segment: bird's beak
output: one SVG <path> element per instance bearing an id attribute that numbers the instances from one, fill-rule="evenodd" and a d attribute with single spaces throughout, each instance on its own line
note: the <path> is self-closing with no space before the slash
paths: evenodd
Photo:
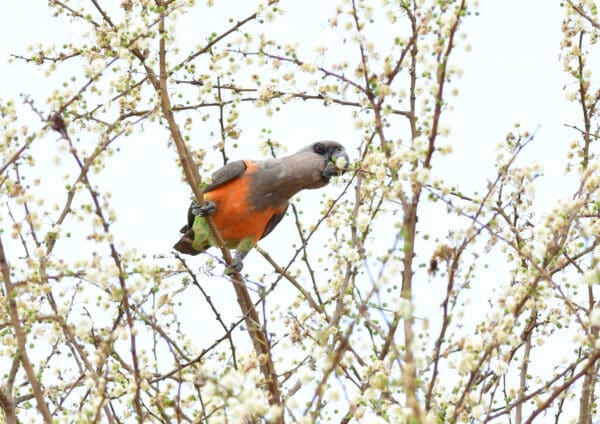
<path id="1" fill-rule="evenodd" d="M 340 176 L 349 169 L 349 157 L 343 147 L 336 147 L 331 153 L 328 158 L 327 163 L 322 173 L 323 178 L 327 181 L 333 176 Z"/>

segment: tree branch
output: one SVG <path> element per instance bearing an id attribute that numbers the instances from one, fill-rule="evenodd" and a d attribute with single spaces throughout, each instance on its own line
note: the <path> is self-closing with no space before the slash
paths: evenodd
<path id="1" fill-rule="evenodd" d="M 44 398 L 44 394 L 40 383 L 31 363 L 27 350 L 27 336 L 21 324 L 17 303 L 18 293 L 12 283 L 10 267 L 7 261 L 1 235 L 0 236 L 0 270 L 4 282 L 6 299 L 12 327 L 16 340 L 18 350 L 17 354 L 25 371 L 28 380 L 36 400 L 38 410 L 41 414 L 46 424 L 52 424 L 52 419 L 49 410 Z M 10 414 L 10 407 L 7 413 L 7 418 Z"/>

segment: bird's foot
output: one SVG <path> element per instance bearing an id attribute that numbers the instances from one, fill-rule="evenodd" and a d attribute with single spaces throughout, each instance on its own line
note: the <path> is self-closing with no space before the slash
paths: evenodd
<path id="1" fill-rule="evenodd" d="M 216 210 L 216 203 L 214 202 L 206 202 L 205 204 L 201 206 L 196 203 L 192 204 L 191 211 L 194 216 L 198 216 L 203 217 L 214 214 Z"/>
<path id="2" fill-rule="evenodd" d="M 243 265 L 243 260 L 240 258 L 234 257 L 230 266 L 225 268 L 225 275 L 230 275 L 236 272 L 238 273 L 242 271 Z"/>

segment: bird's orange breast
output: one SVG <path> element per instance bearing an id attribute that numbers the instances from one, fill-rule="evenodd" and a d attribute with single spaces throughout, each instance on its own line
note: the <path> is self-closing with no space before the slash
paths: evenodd
<path id="1" fill-rule="evenodd" d="M 249 203 L 252 173 L 256 172 L 256 166 L 252 161 L 246 160 L 246 171 L 240 176 L 203 195 L 205 199 L 216 203 L 216 210 L 212 217 L 224 240 L 237 242 L 249 237 L 253 237 L 253 242 L 257 243 L 264 233 L 266 227 L 274 214 L 283 212 L 286 207 L 259 209 Z"/>

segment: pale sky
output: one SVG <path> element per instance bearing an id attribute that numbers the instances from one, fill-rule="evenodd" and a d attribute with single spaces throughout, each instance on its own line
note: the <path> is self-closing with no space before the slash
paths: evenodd
<path id="1" fill-rule="evenodd" d="M 539 182 L 542 206 L 550 204 L 556 198 L 567 194 L 568 180 L 563 174 L 568 143 L 578 135 L 563 125 L 579 121 L 577 104 L 566 102 L 562 86 L 572 82 L 562 69 L 559 57 L 560 48 L 562 11 L 557 0 L 482 0 L 478 16 L 469 17 L 461 27 L 472 47 L 468 53 L 462 46 L 452 58 L 463 70 L 463 76 L 455 85 L 459 90 L 458 98 L 452 100 L 453 110 L 444 115 L 444 124 L 451 128 L 451 136 L 444 140 L 455 147 L 452 155 L 436 158 L 436 173 L 443 174 L 446 181 L 455 181 L 467 190 L 482 186 L 486 179 L 494 176 L 495 147 L 517 123 L 532 131 L 538 128 L 535 140 L 525 151 L 521 161 L 538 160 L 543 164 L 545 175 Z M 139 156 L 140 145 L 133 141 L 121 144 L 121 152 L 111 159 L 105 173 L 93 179 L 100 185 L 108 181 L 113 194 L 113 207 L 119 211 L 119 218 L 112 230 L 143 251 L 168 255 L 183 223 L 190 189 L 180 183 L 178 171 L 173 165 L 175 154 L 165 162 L 164 153 L 165 139 L 150 133 L 144 133 L 144 157 Z M 45 80 L 33 66 L 17 62 L 6 65 L 8 54 L 25 52 L 26 46 L 39 42 L 77 39 L 79 32 L 49 17 L 45 1 L 10 2 L 0 16 L 0 71 L 4 81 L 0 86 L 0 99 L 17 98 L 20 92 L 30 94 L 44 110 L 43 101 L 61 75 Z M 243 151 L 258 158 L 255 141 L 262 127 L 268 126 L 276 139 L 288 145 L 288 153 L 318 139 L 335 139 L 345 144 L 352 156 L 359 141 L 350 121 L 333 120 L 315 104 L 314 111 L 301 107 L 289 107 L 271 121 L 261 112 L 241 118 Z M 283 7 L 298 26 L 318 42 L 319 30 L 324 24 L 313 20 L 321 0 L 283 3 Z M 294 226 L 289 216 L 260 246 L 276 255 L 279 246 Z M 51 158 L 40 158 L 49 180 L 60 184 L 61 169 L 53 164 Z M 331 197 L 341 189 L 339 185 L 326 188 Z M 257 258 L 258 266 L 265 265 L 255 252 L 248 258 Z M 30 121 L 31 128 L 41 127 L 38 121 Z M 231 296 L 228 287 L 222 296 Z"/>
<path id="2" fill-rule="evenodd" d="M 453 102 L 453 112 L 445 117 L 445 122 L 451 129 L 455 154 L 447 159 L 452 162 L 459 157 L 475 155 L 484 163 L 492 165 L 494 147 L 517 121 L 524 127 L 532 130 L 539 126 L 536 145 L 542 147 L 540 153 L 548 156 L 543 160 L 563 159 L 564 146 L 558 146 L 559 137 L 566 144 L 573 134 L 571 130 L 566 130 L 562 124 L 576 120 L 577 105 L 565 102 L 562 87 L 568 80 L 559 61 L 560 23 L 563 15 L 558 1 L 546 0 L 508 0 L 504 1 L 480 1 L 479 16 L 467 18 L 461 28 L 472 47 L 470 53 L 458 48 L 454 60 L 465 72 L 457 84 L 460 94 Z M 75 28 L 70 28 L 49 16 L 45 1 L 32 2 L 13 2 L 0 17 L 3 41 L 0 46 L 1 67 L 4 83 L 0 88 L 0 98 L 17 97 L 19 93 L 29 93 L 40 103 L 53 87 L 33 66 L 18 63 L 8 66 L 5 59 L 10 53 L 25 52 L 26 46 L 40 42 L 62 41 L 76 39 L 80 32 Z M 292 139 L 289 152 L 317 138 L 353 137 L 353 133 L 345 128 L 334 128 L 329 121 L 283 113 L 273 122 L 267 122 L 281 141 Z M 284 6 L 287 16 L 299 16 L 294 21 L 301 27 L 309 25 L 304 33 L 316 40 L 323 22 L 303 18 L 303 14 L 316 15 L 307 2 L 292 2 Z M 243 136 L 252 138 L 254 131 L 248 128 Z M 531 154 L 537 147 L 532 146 Z"/>
<path id="3" fill-rule="evenodd" d="M 576 135 L 562 124 L 577 122 L 577 105 L 565 101 L 563 86 L 569 79 L 563 71 L 559 59 L 560 27 L 562 11 L 557 0 L 506 0 L 502 1 L 482 1 L 477 15 L 465 20 L 461 32 L 466 34 L 471 50 L 466 52 L 463 46 L 458 48 L 452 59 L 463 69 L 463 75 L 454 86 L 459 89 L 459 97 L 452 99 L 453 109 L 444 115 L 443 123 L 451 129 L 451 136 L 443 141 L 453 144 L 454 153 L 446 157 L 436 156 L 435 172 L 444 175 L 445 181 L 455 181 L 466 191 L 481 188 L 486 179 L 494 176 L 495 147 L 518 121 L 524 129 L 538 129 L 535 141 L 525 151 L 521 160 L 538 160 L 544 164 L 545 177 L 538 182 L 544 205 L 564 194 L 561 189 L 568 181 L 563 174 L 565 154 L 569 141 Z M 140 139 L 120 144 L 120 153 L 111 158 L 107 170 L 93 180 L 102 187 L 106 182 L 112 193 L 112 205 L 120 214 L 111 229 L 130 245 L 150 254 L 169 254 L 185 218 L 189 189 L 180 182 L 178 170 L 172 164 L 176 153 L 165 162 L 164 151 L 165 133 L 143 132 Z M 18 98 L 19 93 L 29 93 L 40 108 L 47 109 L 43 102 L 54 86 L 66 77 L 56 73 L 48 81 L 31 65 L 18 62 L 7 65 L 5 60 L 10 53 L 22 53 L 30 44 L 78 40 L 81 30 L 49 17 L 45 1 L 38 1 L 33 8 L 31 2 L 12 2 L 0 16 L 0 34 L 5 41 L 0 44 L 1 69 L 4 83 L 0 87 L 0 98 Z M 301 104 L 285 108 L 275 119 L 269 119 L 262 113 L 242 115 L 241 121 L 243 152 L 259 158 L 255 141 L 262 127 L 270 128 L 274 137 L 287 146 L 288 153 L 319 139 L 335 139 L 344 143 L 352 156 L 358 137 L 349 118 L 316 105 L 308 109 Z M 319 43 L 320 31 L 326 29 L 326 21 L 314 19 L 321 0 L 284 3 L 287 16 L 295 16 L 292 24 L 287 18 L 280 31 L 301 31 L 314 43 Z M 57 202 L 63 198 L 62 166 L 53 165 L 54 146 L 37 144 L 40 151 L 47 151 L 49 157 L 37 158 L 49 188 L 57 187 Z M 261 241 L 261 246 L 276 255 L 288 232 L 294 231 L 292 219 L 287 216 L 273 234 Z M 263 260 L 251 252 L 249 262 L 256 258 L 260 267 L 264 266 Z M 331 197 L 340 190 L 338 186 L 325 189 Z M 41 124 L 32 119 L 30 126 L 37 129 Z M 305 193 L 316 200 L 321 193 Z M 140 146 L 143 142 L 144 157 L 139 156 Z M 69 244 L 65 243 L 57 248 L 69 250 Z M 199 34 L 210 29 L 199 28 Z"/>
<path id="4" fill-rule="evenodd" d="M 452 58 L 463 70 L 463 76 L 455 85 L 459 90 L 458 98 L 452 100 L 453 110 L 444 114 L 443 123 L 452 130 L 447 142 L 453 145 L 454 153 L 446 157 L 437 157 L 435 172 L 442 174 L 447 181 L 455 181 L 466 190 L 480 188 L 485 179 L 494 176 L 495 147 L 518 121 L 524 129 L 538 129 L 535 141 L 525 150 L 522 160 L 538 159 L 544 165 L 545 177 L 539 181 L 540 191 L 550 200 L 561 195 L 561 187 L 567 180 L 563 175 L 565 153 L 569 142 L 576 135 L 562 124 L 577 122 L 577 104 L 565 102 L 563 87 L 569 79 L 563 71 L 559 58 L 562 12 L 557 0 L 507 0 L 503 1 L 481 1 L 478 15 L 467 18 L 461 29 L 472 48 L 468 52 L 460 46 Z M 121 211 L 113 229 L 116 233 L 126 235 L 127 242 L 151 253 L 168 253 L 184 220 L 189 191 L 180 181 L 171 159 L 164 165 L 164 134 L 143 133 L 144 157 L 138 157 L 139 147 L 135 142 L 120 144 L 121 152 L 110 160 L 109 171 L 95 178 L 98 184 L 112 180 L 113 207 Z M 47 81 L 32 65 L 17 62 L 7 66 L 6 59 L 10 53 L 22 53 L 30 44 L 76 40 L 81 31 L 76 27 L 69 27 L 49 16 L 45 1 L 32 2 L 12 2 L 0 16 L 0 33 L 4 42 L 0 44 L 1 71 L 4 83 L 0 87 L 0 98 L 18 98 L 19 93 L 29 93 L 41 108 L 48 109 L 43 100 L 64 75 L 55 74 Z M 336 139 L 346 144 L 351 155 L 358 141 L 350 119 L 338 121 L 317 105 L 311 110 L 301 105 L 286 108 L 270 121 L 261 111 L 254 115 L 241 115 L 243 152 L 258 158 L 255 140 L 262 127 L 271 128 L 274 137 L 286 145 L 289 153 L 317 139 Z M 316 43 L 319 39 L 319 29 L 325 28 L 326 22 L 313 19 L 320 1 L 284 3 L 286 15 L 296 17 L 291 25 L 287 18 L 282 30 L 301 30 Z M 38 158 L 50 167 L 45 179 L 57 178 L 56 184 L 60 185 L 61 170 L 52 164 L 51 158 Z M 260 243 L 267 249 L 275 249 L 280 241 L 275 233 Z M 292 228 L 291 220 L 287 217 L 279 227 Z M 152 227 L 152 237 L 148 232 L 148 223 L 162 223 Z M 36 129 L 41 124 L 32 119 L 30 126 Z"/>

